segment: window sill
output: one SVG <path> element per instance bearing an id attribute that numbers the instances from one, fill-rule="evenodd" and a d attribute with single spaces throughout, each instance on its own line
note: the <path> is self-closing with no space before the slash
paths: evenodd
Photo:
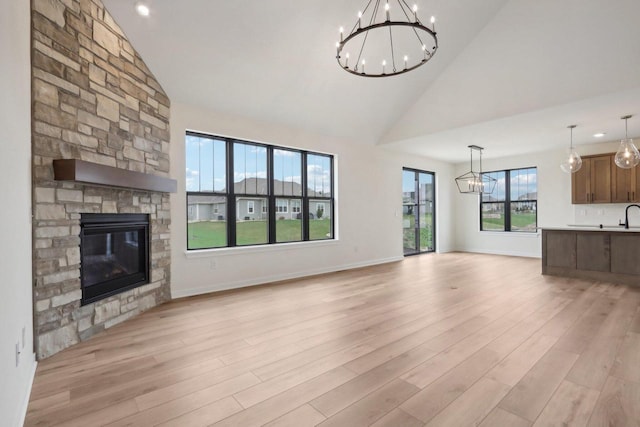
<path id="1" fill-rule="evenodd" d="M 483 234 L 496 235 L 511 235 L 524 237 L 531 238 L 540 236 L 540 231 L 532 232 L 517 232 L 509 231 L 511 232 L 499 231 L 489 231 L 479 230 L 479 233 Z"/>
<path id="2" fill-rule="evenodd" d="M 303 248 L 311 248 L 335 245 L 339 243 L 339 239 L 331 239 L 325 240 L 285 243 L 271 244 L 226 248 L 205 249 L 197 250 L 185 250 L 184 253 L 185 258 L 190 259 L 225 256 L 272 252 L 299 250 Z"/>

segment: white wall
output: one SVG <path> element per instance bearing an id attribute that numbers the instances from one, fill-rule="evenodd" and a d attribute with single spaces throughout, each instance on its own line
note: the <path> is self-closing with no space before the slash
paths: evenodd
<path id="1" fill-rule="evenodd" d="M 605 204 L 571 205 L 571 177 L 561 171 L 559 166 L 566 153 L 564 149 L 550 151 L 483 161 L 483 170 L 487 171 L 537 166 L 538 178 L 538 227 L 548 227 L 565 226 L 570 224 L 611 225 L 617 224 L 619 218 L 624 218 L 624 208 L 627 204 Z M 458 231 L 456 241 L 456 248 L 463 251 L 534 257 L 541 257 L 541 233 L 532 233 L 479 232 L 479 203 L 478 196 L 462 194 L 457 194 L 455 202 Z M 616 152 L 618 142 L 606 142 L 580 146 L 576 149 L 582 155 Z M 456 177 L 469 170 L 469 163 L 456 165 Z M 630 213 L 630 219 L 640 226 L 640 211 Z"/>
<path id="2" fill-rule="evenodd" d="M 337 139 L 188 106 L 173 102 L 172 106 L 171 131 L 171 175 L 178 180 L 178 192 L 171 195 L 172 297 L 178 297 L 367 265 L 402 259 L 402 221 L 401 214 L 402 192 L 401 178 L 403 166 L 436 172 L 436 196 L 438 225 L 436 246 L 439 251 L 448 251 L 453 249 L 455 239 L 452 218 L 453 165 L 414 156 L 400 154 L 381 148 Z M 336 167 L 337 210 L 336 241 L 274 245 L 268 246 L 212 250 L 186 254 L 186 213 L 184 137 L 186 129 L 203 132 L 334 154 Z"/>
<path id="3" fill-rule="evenodd" d="M 31 250 L 31 230 L 30 127 L 30 6 L 28 1 L 0 0 L 0 81 L 0 179 L 2 183 L 2 199 L 4 203 L 0 223 L 0 329 L 0 426 L 21 426 L 25 414 L 33 375 L 36 366 L 33 349 L 32 327 Z M 16 342 L 20 347 L 19 364 L 16 368 Z M 22 335 L 23 327 L 25 331 L 24 341 Z"/>

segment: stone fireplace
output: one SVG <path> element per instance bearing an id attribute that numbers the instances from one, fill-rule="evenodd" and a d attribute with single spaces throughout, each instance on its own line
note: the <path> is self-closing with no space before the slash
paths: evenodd
<path id="1" fill-rule="evenodd" d="M 34 269 L 34 333 L 38 358 L 44 358 L 170 299 L 170 206 L 168 190 L 97 181 L 57 180 L 54 174 L 54 161 L 72 159 L 107 168 L 114 174 L 134 174 L 147 177 L 169 177 L 169 99 L 153 75 L 99 0 L 32 0 L 32 134 Z M 94 235 L 93 249 L 81 253 L 81 242 L 96 229 L 87 231 L 88 220 L 105 216 L 147 218 L 146 235 L 129 227 L 123 234 Z M 102 257 L 108 267 L 109 257 L 113 263 L 107 287 L 102 289 L 98 298 L 86 289 L 98 285 L 85 275 L 87 256 Z M 117 290 L 108 287 L 123 274 L 119 269 L 143 269 L 146 261 L 147 269 Z M 143 255 L 139 250 L 140 238 L 147 242 L 148 260 L 133 262 L 130 257 Z M 115 249 L 129 251 L 128 256 L 114 258 Z"/>

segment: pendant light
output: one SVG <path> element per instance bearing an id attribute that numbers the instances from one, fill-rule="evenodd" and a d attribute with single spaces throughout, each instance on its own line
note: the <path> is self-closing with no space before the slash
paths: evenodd
<path id="1" fill-rule="evenodd" d="M 640 153 L 634 144 L 632 139 L 628 137 L 628 133 L 627 120 L 633 116 L 631 115 L 627 115 L 620 118 L 625 120 L 625 138 L 621 140 L 621 142 L 615 157 L 615 163 L 619 168 L 626 169 L 631 169 L 637 166 L 640 162 Z"/>
<path id="2" fill-rule="evenodd" d="M 567 127 L 570 129 L 570 146 L 568 152 L 568 154 L 563 161 L 560 166 L 561 170 L 566 173 L 574 173 L 581 169 L 582 164 L 582 160 L 580 156 L 577 152 L 573 147 L 573 141 L 572 136 L 573 130 L 577 125 L 571 125 Z"/>
<path id="3" fill-rule="evenodd" d="M 469 145 L 470 153 L 470 171 L 454 179 L 460 193 L 469 194 L 488 194 L 492 193 L 498 180 L 482 173 L 482 154 L 483 148 L 475 145 Z M 479 171 L 473 171 L 473 152 L 475 151 L 479 152 Z"/>

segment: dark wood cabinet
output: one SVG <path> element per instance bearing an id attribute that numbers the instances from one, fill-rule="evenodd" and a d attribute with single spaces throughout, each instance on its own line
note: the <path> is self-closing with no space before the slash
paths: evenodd
<path id="1" fill-rule="evenodd" d="M 578 204 L 601 203 L 611 203 L 612 199 L 611 171 L 612 159 L 612 154 L 584 157 L 582 166 L 580 170 L 572 175 L 572 204 Z"/>
<path id="2" fill-rule="evenodd" d="M 640 232 L 632 232 L 601 230 L 592 231 L 564 229 L 554 230 L 542 229 L 542 273 L 545 274 L 635 285 L 640 285 Z"/>
<path id="3" fill-rule="evenodd" d="M 591 158 L 591 203 L 611 203 L 611 156 L 607 155 L 608 156 L 600 156 Z"/>
<path id="4" fill-rule="evenodd" d="M 582 167 L 576 172 L 571 175 L 572 191 L 572 204 L 586 204 L 590 203 L 590 199 L 591 187 L 590 183 L 591 173 L 591 164 L 590 160 L 585 158 L 583 161 Z"/>
<path id="5" fill-rule="evenodd" d="M 611 268 L 610 239 L 610 234 L 603 232 L 588 232 L 586 233 L 574 233 L 576 236 L 576 269 L 580 270 L 591 271 L 609 272 Z"/>
<path id="6" fill-rule="evenodd" d="M 569 232 L 558 231 L 551 233 L 543 233 L 543 258 L 546 258 L 548 266 L 575 269 L 576 267 L 576 233 L 568 231 Z M 546 255 L 544 252 L 546 248 Z"/>
<path id="7" fill-rule="evenodd" d="M 636 201 L 636 190 L 638 186 L 636 169 L 626 169 L 618 168 L 615 164 L 613 155 L 611 161 L 611 203 L 626 203 Z"/>
<path id="8" fill-rule="evenodd" d="M 640 275 L 640 238 L 634 233 L 617 233 L 611 236 L 612 241 L 611 262 L 611 272 L 615 273 L 631 275 Z"/>
<path id="9" fill-rule="evenodd" d="M 632 169 L 623 169 L 616 166 L 614 161 L 615 153 L 590 156 L 584 156 L 581 170 L 571 175 L 572 195 L 572 204 L 620 203 L 629 203 L 640 202 L 640 174 L 637 167 Z"/>

